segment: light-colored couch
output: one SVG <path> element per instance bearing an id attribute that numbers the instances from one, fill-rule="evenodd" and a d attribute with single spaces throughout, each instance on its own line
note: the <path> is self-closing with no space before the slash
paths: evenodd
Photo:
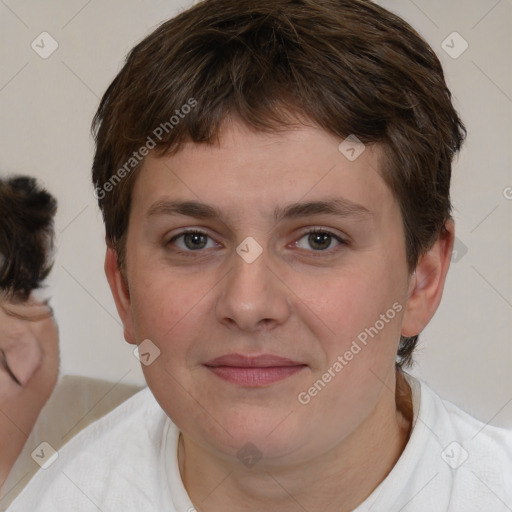
<path id="1" fill-rule="evenodd" d="M 57 451 L 74 436 L 88 425 L 105 415 L 141 389 L 143 387 L 76 376 L 61 377 L 50 398 L 42 410 L 31 433 L 26 442 L 22 451 L 0 491 L 0 511 L 5 511 L 8 506 L 21 491 L 40 467 L 31 454 L 44 442 L 48 443 L 53 449 Z"/>

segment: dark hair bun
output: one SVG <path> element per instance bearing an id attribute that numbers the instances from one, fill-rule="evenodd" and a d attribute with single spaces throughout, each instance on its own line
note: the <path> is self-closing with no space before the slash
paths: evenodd
<path id="1" fill-rule="evenodd" d="M 53 264 L 50 260 L 54 241 L 53 222 L 57 207 L 57 201 L 52 195 L 38 185 L 34 178 L 26 176 L 16 176 L 6 179 L 0 179 L 0 292 L 11 297 L 16 296 L 23 300 L 27 299 L 31 291 L 39 287 L 50 271 Z"/>

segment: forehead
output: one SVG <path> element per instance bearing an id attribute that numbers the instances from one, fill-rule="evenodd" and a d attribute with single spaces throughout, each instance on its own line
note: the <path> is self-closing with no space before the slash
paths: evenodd
<path id="1" fill-rule="evenodd" d="M 340 198 L 372 211 L 393 206 L 394 199 L 381 175 L 384 153 L 379 145 L 356 145 L 353 153 L 345 151 L 352 142 L 330 134 L 318 128 L 303 126 L 284 131 L 270 133 L 256 132 L 241 124 L 234 123 L 225 127 L 220 134 L 218 144 L 185 143 L 176 154 L 158 157 L 153 154 L 147 156 L 136 180 L 133 192 L 132 208 L 145 215 L 159 201 L 183 199 L 216 205 L 228 214 L 235 215 L 242 210 L 262 213 L 275 218 L 277 210 L 292 202 Z"/>

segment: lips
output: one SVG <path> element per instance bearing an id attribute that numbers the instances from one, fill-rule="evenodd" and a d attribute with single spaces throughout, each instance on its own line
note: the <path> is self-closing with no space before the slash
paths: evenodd
<path id="1" fill-rule="evenodd" d="M 291 376 L 307 367 L 304 363 L 275 355 L 267 354 L 256 356 L 251 356 L 239 354 L 228 354 L 216 358 L 207 362 L 204 365 L 217 376 L 232 383 L 247 387 L 259 387 L 271 384 Z"/>
<path id="2" fill-rule="evenodd" d="M 303 365 L 303 363 L 274 355 L 266 354 L 258 356 L 252 356 L 237 354 L 227 354 L 214 359 L 204 364 L 207 366 L 214 366 L 244 367 L 251 368 L 258 367 L 262 368 L 269 367 L 276 367 L 299 366 Z"/>

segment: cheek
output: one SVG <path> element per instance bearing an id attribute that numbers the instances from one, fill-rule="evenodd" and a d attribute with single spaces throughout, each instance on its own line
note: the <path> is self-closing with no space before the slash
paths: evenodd
<path id="1" fill-rule="evenodd" d="M 364 343 L 365 337 L 371 339 L 375 337 L 396 340 L 400 330 L 400 322 L 403 298 L 403 292 L 399 277 L 386 268 L 385 263 L 381 261 L 339 270 L 331 270 L 328 275 L 300 277 L 288 276 L 288 284 L 298 298 L 296 302 L 297 309 L 301 311 L 302 319 L 313 329 L 316 338 L 323 341 L 325 350 L 330 353 L 348 349 L 352 341 L 358 338 Z"/>
<path id="2" fill-rule="evenodd" d="M 322 347 L 325 359 L 314 370 L 311 378 L 301 390 L 297 399 L 310 418 L 324 417 L 326 421 L 325 433 L 331 432 L 329 425 L 343 425 L 346 435 L 361 422 L 371 412 L 382 395 L 391 384 L 389 379 L 392 374 L 400 332 L 401 319 L 404 311 L 401 287 L 395 284 L 400 282 L 390 274 L 379 282 L 378 278 L 382 273 L 371 274 L 367 272 L 355 272 L 334 276 L 319 287 L 304 283 L 304 294 L 308 290 L 308 305 L 314 314 L 330 327 L 327 336 L 325 327 L 314 334 Z"/>
<path id="3" fill-rule="evenodd" d="M 172 356 L 187 350 L 188 346 L 192 340 L 200 338 L 200 331 L 201 324 L 211 313 L 212 308 L 210 292 L 215 285 L 215 281 L 210 279 L 204 274 L 197 273 L 183 276 L 155 266 L 151 269 L 147 268 L 139 274 L 141 278 L 132 280 L 130 289 L 131 305 L 136 339 L 140 341 L 149 339 L 158 346 L 164 355 L 168 354 Z"/>

